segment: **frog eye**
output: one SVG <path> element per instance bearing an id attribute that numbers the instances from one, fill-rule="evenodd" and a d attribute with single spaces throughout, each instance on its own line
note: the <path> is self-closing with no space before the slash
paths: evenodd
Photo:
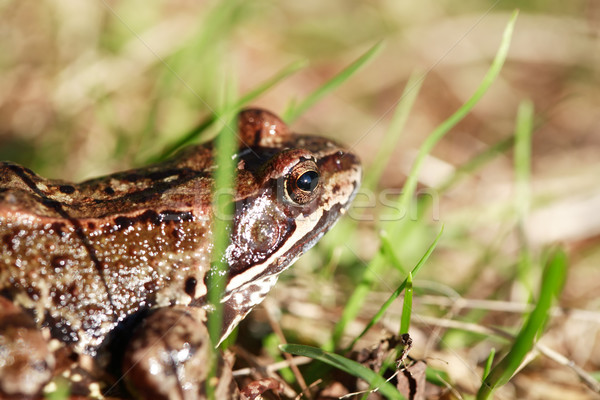
<path id="1" fill-rule="evenodd" d="M 316 163 L 312 160 L 305 160 L 293 167 L 286 179 L 286 191 L 292 201 L 298 204 L 306 204 L 315 198 L 318 192 L 318 188 L 320 187 L 320 174 Z"/>

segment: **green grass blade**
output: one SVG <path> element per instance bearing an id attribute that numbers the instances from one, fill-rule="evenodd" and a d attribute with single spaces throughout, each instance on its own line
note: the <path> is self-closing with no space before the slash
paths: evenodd
<path id="1" fill-rule="evenodd" d="M 399 333 L 400 335 L 408 333 L 409 330 L 412 311 L 413 287 L 413 281 L 412 274 L 410 271 L 406 281 L 406 286 L 404 292 L 404 300 L 401 317 L 400 331 Z"/>
<path id="2" fill-rule="evenodd" d="M 411 171 L 404 186 L 402 194 L 399 199 L 400 209 L 407 211 L 417 186 L 418 176 L 427 155 L 431 152 L 433 148 L 445 135 L 452 128 L 466 116 L 486 92 L 499 74 L 507 56 L 518 12 L 515 10 L 504 31 L 502 41 L 494 59 L 490 67 L 476 91 L 455 113 L 436 128 L 428 137 L 420 148 L 419 153 L 415 161 Z"/>
<path id="3" fill-rule="evenodd" d="M 215 190 L 212 201 L 213 213 L 212 240 L 213 238 L 212 261 L 208 279 L 208 291 L 207 295 L 208 301 L 216 310 L 210 313 L 208 323 L 212 342 L 216 346 L 220 337 L 222 316 L 220 300 L 223 296 L 229 267 L 224 258 L 224 254 L 229 242 L 229 234 L 234 205 L 233 201 L 236 164 L 233 156 L 238 148 L 237 133 L 237 112 L 231 112 L 220 116 L 220 120 L 227 121 L 215 139 L 215 156 L 214 163 L 217 167 L 214 174 L 214 182 Z"/>
<path id="4" fill-rule="evenodd" d="M 486 361 L 486 362 L 482 376 L 483 376 L 483 380 L 485 380 L 489 374 L 490 371 L 492 367 L 495 355 L 495 350 L 496 349 L 492 348 L 488 357 Z"/>
<path id="5" fill-rule="evenodd" d="M 379 42 L 372 47 L 355 61 L 313 92 L 305 99 L 294 107 L 290 107 L 283 115 L 283 119 L 288 123 L 291 123 L 321 99 L 337 88 L 373 59 L 377 53 L 381 50 L 383 43 Z"/>
<path id="6" fill-rule="evenodd" d="M 531 200 L 530 178 L 531 172 L 531 141 L 533 125 L 534 109 L 533 103 L 528 100 L 521 103 L 518 110 L 515 131 L 515 146 L 514 155 L 515 177 L 515 191 L 514 206 L 516 211 L 520 246 L 520 250 L 518 268 L 518 275 L 520 283 L 526 288 L 531 295 L 532 291 L 531 284 L 531 280 L 533 276 L 533 264 L 531 250 L 525 234 L 525 220 L 530 210 Z"/>
<path id="7" fill-rule="evenodd" d="M 216 347 L 219 341 L 222 329 L 223 313 L 221 301 L 225 288 L 229 267 L 224 258 L 224 254 L 229 242 L 229 234 L 234 205 L 233 198 L 233 184 L 235 180 L 235 169 L 236 165 L 233 155 L 238 147 L 237 136 L 237 112 L 231 112 L 218 117 L 220 121 L 227 121 L 215 140 L 215 147 L 216 151 L 214 163 L 217 167 L 214 174 L 215 190 L 212 201 L 213 212 L 212 237 L 213 243 L 211 268 L 208 273 L 208 288 L 207 299 L 214 309 L 208 316 L 208 329 L 213 346 L 211 346 L 212 352 L 210 361 L 210 370 L 207 382 L 211 383 L 206 385 L 207 399 L 215 399 L 215 380 L 218 364 Z M 225 90 L 233 91 L 231 83 Z M 228 92 L 226 98 L 231 98 Z"/>
<path id="8" fill-rule="evenodd" d="M 346 349 L 346 351 L 350 350 L 361 337 L 373 326 L 378 322 L 393 302 L 402 292 L 406 288 L 408 281 L 407 277 L 402 283 L 390 296 L 360 334 L 358 335 Z M 437 244 L 441 237 L 443 232 L 443 226 L 436 238 L 411 272 L 409 276 L 415 276 L 428 259 L 433 252 L 437 245 Z"/>
<path id="9" fill-rule="evenodd" d="M 421 86 L 425 75 L 414 72 L 409 78 L 396 108 L 392 119 L 381 144 L 379 147 L 373 163 L 369 168 L 363 180 L 362 187 L 370 190 L 374 189 L 398 142 L 403 131 L 415 101 L 420 91 Z"/>
<path id="10" fill-rule="evenodd" d="M 323 362 L 358 378 L 365 380 L 370 386 L 374 388 L 389 399 L 404 399 L 404 396 L 398 392 L 396 388 L 375 372 L 352 360 L 346 358 L 334 353 L 327 352 L 319 348 L 294 344 L 279 345 L 281 350 L 288 353 L 300 356 L 305 356 Z"/>
<path id="11" fill-rule="evenodd" d="M 519 107 L 517 117 L 515 132 L 515 151 L 514 155 L 516 187 L 516 191 L 515 200 L 519 218 L 522 219 L 529 213 L 531 199 L 530 188 L 531 164 L 531 140 L 533 127 L 534 107 L 532 101 L 528 100 L 521 102 Z"/>
<path id="12" fill-rule="evenodd" d="M 533 348 L 535 341 L 543 331 L 548 318 L 548 313 L 554 299 L 558 297 L 566 281 L 567 259 L 566 253 L 561 249 L 557 249 L 550 254 L 543 273 L 538 302 L 521 329 L 508 353 L 491 371 L 482 384 L 477 394 L 477 399 L 482 400 L 490 398 L 496 388 L 507 383 L 521 364 L 528 352 Z"/>
<path id="13" fill-rule="evenodd" d="M 272 88 L 282 81 L 286 79 L 300 70 L 306 67 L 307 62 L 302 60 L 293 63 L 283 69 L 275 75 L 251 90 L 239 99 L 222 111 L 225 115 L 233 110 L 242 108 Z M 176 150 L 192 142 L 211 126 L 215 123 L 218 118 L 217 114 L 211 113 L 195 127 L 183 135 L 176 141 L 167 147 L 161 154 L 150 159 L 150 163 L 162 160 L 171 154 Z"/>

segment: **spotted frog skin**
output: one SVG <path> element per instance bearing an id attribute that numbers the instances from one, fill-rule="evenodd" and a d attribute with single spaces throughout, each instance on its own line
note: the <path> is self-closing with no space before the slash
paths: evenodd
<path id="1" fill-rule="evenodd" d="M 0 163 L 0 398 L 36 398 L 54 389 L 56 376 L 69 376 L 71 395 L 101 398 L 121 393 L 139 398 L 189 399 L 204 398 L 208 339 L 204 322 L 211 308 L 206 297 L 212 258 L 213 143 L 188 147 L 170 160 L 144 168 L 122 172 L 76 184 L 42 178 L 26 168 L 9 162 Z M 229 244 L 223 257 L 229 267 L 222 303 L 224 312 L 223 339 L 264 297 L 282 272 L 310 247 L 344 214 L 360 183 L 361 167 L 356 156 L 326 138 L 291 133 L 280 119 L 264 110 L 246 110 L 239 114 L 239 150 L 235 156 L 237 167 L 233 194 L 234 210 Z M 224 360 L 223 373 L 217 387 L 218 398 L 235 398 Z"/>

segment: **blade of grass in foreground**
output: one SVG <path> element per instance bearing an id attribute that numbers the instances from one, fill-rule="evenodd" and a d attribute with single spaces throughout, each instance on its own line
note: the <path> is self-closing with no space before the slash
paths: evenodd
<path id="1" fill-rule="evenodd" d="M 233 155 L 237 148 L 237 111 L 233 110 L 228 114 L 222 115 L 220 119 L 226 122 L 215 141 L 216 152 L 214 162 L 217 167 L 214 173 L 215 190 L 212 201 L 213 212 L 212 231 L 213 248 L 211 254 L 212 260 L 207 283 L 208 291 L 207 295 L 208 301 L 214 309 L 208 316 L 208 329 L 212 346 L 211 358 L 206 362 L 210 365 L 206 388 L 207 398 L 213 400 L 215 396 L 216 382 L 217 359 L 217 346 L 222 332 L 223 310 L 221 302 L 225 288 L 228 272 L 228 265 L 223 256 L 230 240 L 228 234 L 234 205 L 232 200 L 233 186 L 235 178 L 235 168 L 236 164 Z M 232 98 L 233 84 L 228 84 L 225 89 L 227 91 L 224 97 L 227 99 Z"/>
<path id="2" fill-rule="evenodd" d="M 389 399 L 404 399 L 404 396 L 398 392 L 396 388 L 377 373 L 369 369 L 354 361 L 334 353 L 327 352 L 319 348 L 308 346 L 292 344 L 285 344 L 279 346 L 282 351 L 299 356 L 305 356 L 325 363 L 341 370 L 351 375 L 364 380 L 372 387 Z"/>
<path id="3" fill-rule="evenodd" d="M 293 107 L 289 107 L 283 115 L 283 120 L 290 124 L 322 98 L 337 88 L 356 73 L 360 69 L 375 57 L 382 47 L 382 42 L 379 42 L 372 47 L 355 61 L 309 95 L 301 102 Z"/>
<path id="4" fill-rule="evenodd" d="M 418 175 L 425 159 L 437 142 L 454 126 L 463 119 L 488 89 L 497 77 L 506 59 L 518 13 L 516 10 L 505 28 L 500 46 L 490 68 L 484 77 L 480 85 L 470 99 L 457 111 L 449 118 L 436 128 L 420 149 L 419 154 L 408 177 L 399 200 L 400 210 L 407 211 L 415 191 L 418 180 Z M 365 269 L 361 281 L 349 299 L 340 319 L 336 325 L 331 341 L 327 345 L 327 349 L 336 347 L 344 331 L 347 324 L 355 318 L 362 305 L 371 285 L 380 274 L 385 265 L 382 254 L 378 253 L 371 261 Z M 393 227 L 389 237 L 398 238 L 405 224 L 397 223 Z"/>
<path id="5" fill-rule="evenodd" d="M 228 113 L 219 116 L 219 120 L 225 122 L 215 140 L 215 153 L 213 162 L 216 167 L 214 174 L 214 189 L 212 201 L 213 216 L 212 227 L 212 234 L 213 248 L 211 252 L 211 267 L 208 273 L 207 296 L 208 302 L 214 307 L 215 311 L 211 312 L 208 317 L 208 327 L 212 342 L 215 347 L 220 339 L 222 324 L 222 312 L 221 301 L 224 291 L 229 267 L 224 258 L 224 254 L 229 242 L 229 232 L 232 221 L 234 185 L 236 175 L 236 162 L 234 154 L 238 148 L 237 134 L 238 130 L 237 110 L 231 108 Z M 234 98 L 235 87 L 231 79 L 224 79 L 223 94 L 224 104 L 229 104 L 229 99 Z"/>
<path id="6" fill-rule="evenodd" d="M 237 146 L 237 140 L 235 136 L 237 121 L 235 116 L 228 116 L 229 121 L 220 132 L 216 139 L 216 157 L 214 162 L 217 166 L 215 173 L 215 193 L 220 195 L 215 195 L 213 201 L 214 218 L 213 225 L 213 237 L 212 264 L 209 273 L 208 293 L 207 295 L 209 303 L 215 307 L 215 311 L 210 313 L 209 320 L 209 330 L 213 344 L 217 344 L 221 330 L 220 300 L 223 296 L 226 274 L 228 267 L 227 263 L 223 261 L 223 255 L 228 244 L 228 230 L 231 222 L 228 216 L 232 215 L 233 207 L 232 197 L 223 195 L 233 193 L 232 184 L 235 178 L 234 174 L 235 168 L 233 153 Z"/>
<path id="7" fill-rule="evenodd" d="M 533 347 L 536 340 L 542 332 L 548 319 L 548 313 L 554 299 L 559 297 L 566 278 L 567 264 L 567 256 L 561 248 L 550 253 L 543 273 L 538 302 L 521 329 L 507 355 L 495 366 L 484 380 L 477 394 L 477 400 L 484 400 L 491 397 L 495 389 L 507 383 L 515 373 L 527 354 Z"/>

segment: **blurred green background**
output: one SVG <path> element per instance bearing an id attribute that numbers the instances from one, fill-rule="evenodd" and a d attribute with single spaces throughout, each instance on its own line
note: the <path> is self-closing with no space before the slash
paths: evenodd
<path id="1" fill-rule="evenodd" d="M 600 217 L 600 1 L 341 1 L 158 1 L 0 0 L 0 158 L 22 163 L 47 177 L 80 180 L 143 164 L 187 133 L 221 106 L 229 84 L 242 96 L 293 63 L 306 63 L 304 67 L 251 103 L 279 114 L 312 92 L 379 41 L 385 46 L 367 66 L 301 116 L 292 126 L 293 130 L 333 137 L 351 147 L 367 166 L 372 165 L 409 76 L 415 71 L 424 82 L 402 135 L 378 183 L 378 190 L 390 197 L 402 187 L 421 143 L 430 132 L 469 98 L 481 80 L 499 46 L 503 30 L 515 6 L 521 9 L 506 65 L 492 87 L 471 113 L 434 148 L 419 176 L 420 191 L 434 194 L 431 208 L 405 236 L 391 238 L 402 261 L 410 267 L 420 258 L 443 222 L 446 230 L 433 258 L 414 282 L 422 291 L 415 294 L 415 356 L 427 357 L 451 375 L 451 385 L 467 396 L 478 389 L 482 365 L 491 347 L 503 345 L 442 330 L 427 323 L 419 313 L 456 318 L 515 331 L 521 322 L 522 305 L 535 295 L 545 250 L 559 242 L 569 253 L 570 269 L 560 303 L 542 341 L 590 373 L 599 369 Z M 381 204 L 377 204 L 352 240 L 356 254 L 349 254 L 343 245 L 329 245 L 334 254 L 314 252 L 301 260 L 281 283 L 299 291 L 274 288 L 274 296 L 289 309 L 284 328 L 302 320 L 317 342 L 332 329 L 328 319 L 336 320 L 362 266 L 377 250 Z M 590 394 L 572 371 L 541 356 L 504 389 L 504 398 L 588 398 Z M 526 215 L 515 211 L 515 172 L 511 139 L 520 102 L 532 99 L 535 111 Z M 376 284 L 363 311 L 367 319 L 404 277 L 396 270 Z M 501 143 L 510 143 L 480 165 L 468 170 L 443 191 L 437 190 L 474 158 Z M 452 302 L 457 298 L 492 301 L 483 305 L 452 309 Z M 524 252 L 534 266 L 524 278 L 519 268 Z M 294 305 L 313 302 L 318 308 Z"/>

